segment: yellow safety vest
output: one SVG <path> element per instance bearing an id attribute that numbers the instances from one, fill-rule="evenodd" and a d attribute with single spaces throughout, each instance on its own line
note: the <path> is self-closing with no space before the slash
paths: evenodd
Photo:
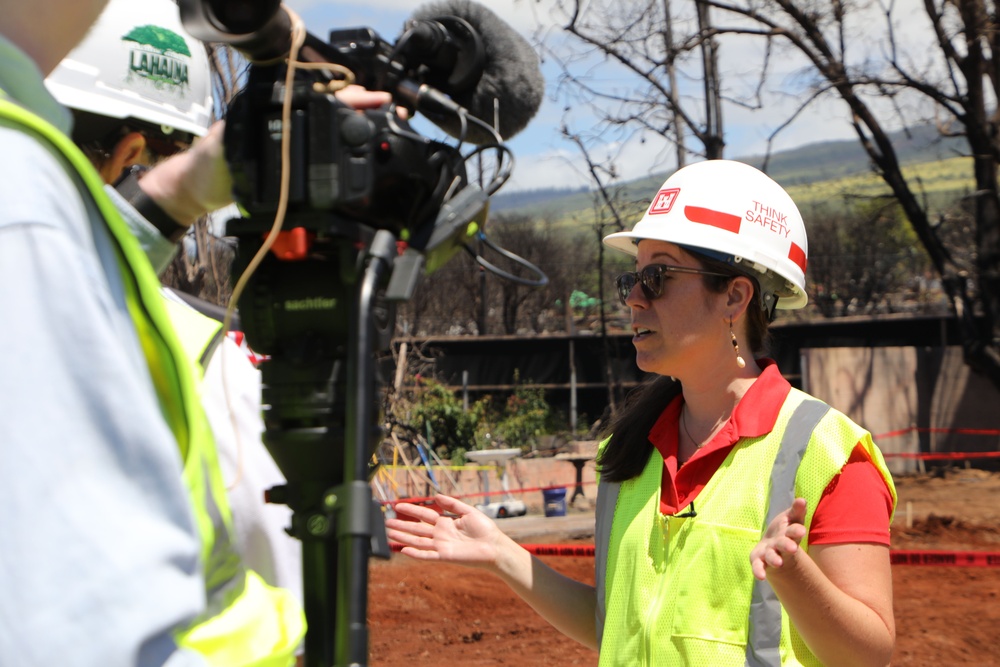
<path id="1" fill-rule="evenodd" d="M 225 582 L 215 593 L 216 603 L 210 598 L 209 607 L 223 610 L 186 632 L 184 644 L 210 656 L 212 663 L 221 667 L 232 665 L 288 665 L 305 632 L 305 621 L 301 606 L 289 591 L 267 585 L 256 572 L 247 569 L 241 586 L 234 586 L 237 578 L 229 579 L 227 592 Z M 214 351 L 221 342 L 224 335 L 221 322 L 200 313 L 186 305 L 164 298 L 166 308 L 186 355 L 200 381 Z M 215 447 L 211 449 L 213 473 L 209 483 L 224 494 L 225 489 Z M 226 501 L 222 525 L 217 527 L 215 540 L 224 534 L 227 542 L 233 533 L 229 508 Z M 239 628 L 239 637 L 234 637 L 233 630 Z"/>
<path id="2" fill-rule="evenodd" d="M 677 665 L 715 667 L 770 667 L 819 664 L 796 631 L 768 583 L 754 579 L 748 556 L 772 518 L 799 496 L 807 500 L 807 529 L 824 489 L 845 464 L 858 443 L 865 447 L 890 489 L 895 504 L 895 491 L 889 472 L 869 433 L 824 403 L 793 389 L 784 403 L 772 433 L 738 442 L 696 499 L 695 517 L 663 516 L 659 507 L 664 459 L 655 448 L 641 476 L 621 483 L 599 483 L 596 540 L 597 620 L 601 667 Z M 808 551 L 808 535 L 800 545 Z"/>
<path id="3" fill-rule="evenodd" d="M 232 528 L 229 506 L 208 421 L 201 405 L 195 368 L 189 360 L 169 318 L 157 276 L 139 244 L 105 192 L 104 183 L 87 158 L 71 140 L 51 124 L 12 101 L 0 89 L 0 117 L 57 149 L 75 170 L 107 224 L 117 257 L 127 304 L 165 418 L 176 439 L 184 465 L 183 475 L 190 495 L 201 540 L 208 608 L 189 628 L 176 633 L 178 644 L 201 653 L 209 664 L 228 667 L 243 665 L 284 667 L 294 662 L 294 653 L 304 634 L 304 618 L 300 607 L 288 592 L 267 586 L 255 573 L 246 570 L 231 540 Z"/>

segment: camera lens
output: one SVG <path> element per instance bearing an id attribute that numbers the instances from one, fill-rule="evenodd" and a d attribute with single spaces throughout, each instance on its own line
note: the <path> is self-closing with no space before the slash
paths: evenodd
<path id="1" fill-rule="evenodd" d="M 280 5 L 280 0 L 209 0 L 212 22 L 221 30 L 227 33 L 238 35 L 252 33 L 262 28 L 277 11 Z"/>

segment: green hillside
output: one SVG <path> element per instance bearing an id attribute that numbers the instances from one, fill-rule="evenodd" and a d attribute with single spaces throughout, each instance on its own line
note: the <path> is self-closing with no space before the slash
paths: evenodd
<path id="1" fill-rule="evenodd" d="M 869 172 L 798 184 L 783 183 L 804 215 L 810 210 L 827 210 L 841 208 L 853 200 L 891 195 L 888 186 L 877 176 Z M 918 195 L 926 199 L 930 206 L 944 206 L 972 190 L 971 158 L 958 157 L 942 160 L 912 164 L 904 168 L 904 173 L 911 183 L 919 183 Z"/>
<path id="2" fill-rule="evenodd" d="M 787 189 L 803 212 L 841 208 L 849 201 L 888 194 L 888 188 L 872 172 L 868 158 L 855 140 L 816 143 L 771 155 L 766 171 Z M 972 186 L 969 158 L 953 156 L 961 154 L 961 139 L 942 137 L 930 126 L 893 135 L 892 140 L 909 177 L 917 176 L 922 189 L 918 194 L 926 196 L 932 205 L 940 205 L 968 192 Z M 585 190 L 568 191 L 564 189 L 501 193 L 492 198 L 492 212 L 512 213 L 548 218 L 556 222 L 578 223 L 583 219 L 592 219 L 595 199 L 593 192 Z M 621 201 L 646 202 L 668 176 L 665 171 L 617 186 Z M 736 159 L 761 167 L 763 161 L 760 156 L 749 156 Z"/>

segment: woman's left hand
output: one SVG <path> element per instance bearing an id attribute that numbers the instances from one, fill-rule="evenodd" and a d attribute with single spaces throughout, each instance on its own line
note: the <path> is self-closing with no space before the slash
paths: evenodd
<path id="1" fill-rule="evenodd" d="M 762 538 L 749 554 L 753 574 L 759 580 L 766 580 L 767 568 L 780 568 L 785 564 L 785 560 L 795 554 L 799 549 L 799 544 L 807 532 L 804 524 L 806 512 L 806 502 L 804 498 L 796 498 L 791 507 L 777 515 L 769 524 Z"/>

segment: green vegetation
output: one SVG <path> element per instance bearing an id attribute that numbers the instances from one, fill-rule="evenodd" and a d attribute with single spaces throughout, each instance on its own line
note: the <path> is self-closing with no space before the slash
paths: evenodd
<path id="1" fill-rule="evenodd" d="M 493 430 L 495 439 L 509 447 L 518 447 L 530 449 L 532 445 L 537 445 L 538 438 L 547 432 L 546 428 L 550 419 L 550 409 L 545 400 L 543 389 L 519 384 L 519 374 L 515 371 L 515 382 L 517 386 L 512 394 L 507 397 L 502 412 L 494 416 L 496 420 Z"/>
<path id="2" fill-rule="evenodd" d="M 803 212 L 843 213 L 861 199 L 889 196 L 888 187 L 873 173 L 869 160 L 855 139 L 811 144 L 771 155 L 766 171 L 788 190 Z M 908 178 L 918 178 L 924 196 L 932 208 L 946 208 L 973 189 L 970 157 L 954 157 L 962 153 L 962 138 L 944 137 L 932 126 L 924 126 L 893 134 L 892 140 Z M 555 227 L 579 229 L 593 224 L 596 218 L 594 193 L 586 191 L 545 190 L 520 193 L 500 193 L 493 197 L 493 211 L 514 212 L 535 217 L 547 217 Z M 663 171 L 615 187 L 621 202 L 647 202 L 669 174 Z M 744 156 L 737 159 L 762 168 L 763 159 L 759 156 Z M 627 220 L 639 219 L 626 213 Z"/>
<path id="3" fill-rule="evenodd" d="M 792 174 L 772 173 L 773 177 L 786 188 L 805 216 L 809 212 L 840 213 L 859 200 L 882 198 L 891 196 L 888 186 L 875 174 L 869 170 L 859 171 L 845 167 L 846 174 L 824 179 L 819 172 L 817 180 L 807 180 L 802 173 Z M 971 173 L 971 157 L 954 157 L 946 159 L 911 164 L 904 169 L 904 174 L 920 183 L 922 195 L 933 208 L 946 208 L 971 191 L 974 185 Z M 532 204 L 516 212 L 532 215 L 544 211 L 555 228 L 577 230 L 594 222 L 595 218 L 593 193 L 575 193 Z M 622 187 L 623 200 L 647 202 L 666 177 L 665 173 L 629 183 Z"/>
<path id="4" fill-rule="evenodd" d="M 393 407 L 396 421 L 416 433 L 426 436 L 429 443 L 440 457 L 451 459 L 456 466 L 464 463 L 464 453 L 477 441 L 481 422 L 488 411 L 489 399 L 481 399 L 465 410 L 460 399 L 442 384 L 432 379 L 423 378 L 419 380 L 422 389 L 412 402 L 396 403 Z"/>
<path id="5" fill-rule="evenodd" d="M 891 197 L 889 187 L 876 175 L 870 172 L 798 185 L 787 186 L 787 190 L 802 212 L 823 210 L 830 213 L 841 212 L 851 207 L 853 203 L 865 200 L 873 200 Z M 904 174 L 910 181 L 920 183 L 921 193 L 932 208 L 946 208 L 970 192 L 974 184 L 971 173 L 971 158 L 957 157 L 944 160 L 914 164 L 904 168 Z"/>
<path id="6" fill-rule="evenodd" d="M 868 170 L 859 172 L 845 167 L 846 175 L 812 181 L 804 180 L 803 174 L 783 176 L 779 173 L 772 173 L 773 177 L 786 188 L 808 222 L 813 216 L 845 214 L 860 203 L 892 197 L 888 187 L 876 174 Z M 933 210 L 943 211 L 954 205 L 955 201 L 967 195 L 974 187 L 971 171 L 971 157 L 955 157 L 946 159 L 912 164 L 904 169 L 904 174 L 920 184 L 919 193 Z M 520 214 L 548 216 L 552 229 L 575 234 L 594 225 L 596 217 L 593 193 L 575 193 L 536 203 L 516 211 Z M 625 184 L 621 190 L 623 200 L 640 203 L 644 207 L 667 175 L 661 174 Z M 628 223 L 637 222 L 642 213 L 624 215 Z"/>
<path id="7" fill-rule="evenodd" d="M 556 420 L 545 400 L 544 389 L 519 383 L 519 375 L 515 373 L 516 389 L 501 402 L 490 396 L 483 397 L 465 409 L 458 395 L 435 380 L 423 378 L 418 381 L 421 387 L 409 401 L 395 403 L 392 409 L 395 421 L 410 431 L 424 435 L 439 456 L 451 460 L 454 465 L 463 465 L 466 451 L 472 450 L 513 447 L 529 450 L 538 443 L 539 437 L 558 430 Z"/>

